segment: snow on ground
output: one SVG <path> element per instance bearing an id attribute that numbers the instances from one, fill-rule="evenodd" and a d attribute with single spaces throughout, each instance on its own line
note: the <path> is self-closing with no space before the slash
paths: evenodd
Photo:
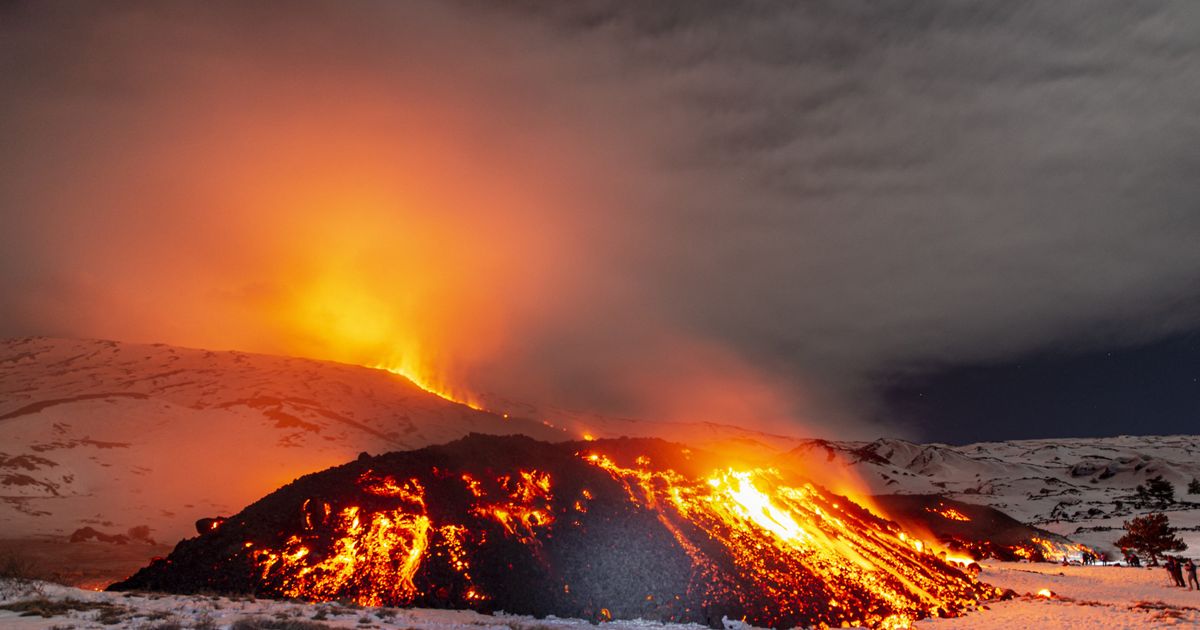
<path id="1" fill-rule="evenodd" d="M 91 630 L 116 627 L 143 630 L 174 630 L 178 628 L 194 628 L 206 630 L 228 629 L 240 620 L 292 621 L 289 630 L 305 630 L 321 628 L 459 630 L 590 630 L 596 627 L 588 621 L 498 614 L 488 615 L 462 610 L 371 608 L 331 603 L 318 604 L 217 596 L 173 596 L 156 594 L 95 592 L 47 583 L 24 585 L 0 581 L 0 628 L 7 630 Z M 2 609 L 30 599 L 56 602 L 75 601 L 76 610 L 50 616 L 21 616 L 21 612 Z M 603 628 L 613 630 L 703 630 L 702 626 L 632 620 L 606 623 Z"/>
<path id="2" fill-rule="evenodd" d="M 1169 586 L 1165 568 L 1132 568 L 1120 566 L 1064 566 L 1042 563 L 989 563 L 984 565 L 983 580 L 1000 587 L 1012 589 L 1019 594 L 1017 598 L 987 604 L 988 608 L 960 618 L 929 620 L 915 624 L 918 629 L 941 630 L 958 630 L 996 628 L 1096 629 L 1101 628 L 1175 628 L 1200 626 L 1200 592 Z M 1055 595 L 1049 599 L 1035 596 L 1040 589 L 1048 589 Z"/>
<path id="3" fill-rule="evenodd" d="M 871 442 L 835 442 L 815 440 L 788 453 L 785 459 L 809 462 L 810 469 L 830 469 L 828 477 L 853 476 L 862 480 L 871 494 L 937 494 L 963 502 L 991 506 L 1022 522 L 1055 532 L 1116 558 L 1120 554 L 1114 543 L 1122 534 L 1122 522 L 1150 512 L 1164 511 L 1190 549 L 1200 549 L 1200 495 L 1186 492 L 1191 481 L 1200 477 L 1200 435 L 1126 436 L 1099 438 L 1020 440 L 955 446 L 940 444 L 917 444 L 895 439 L 882 439 Z M 1136 488 L 1159 476 L 1173 485 L 1175 501 L 1159 507 L 1145 504 L 1137 498 Z"/>
<path id="4" fill-rule="evenodd" d="M 586 621 L 506 615 L 484 615 L 475 612 L 419 609 L 363 608 L 351 605 L 318 604 L 210 596 L 177 596 L 96 592 L 45 583 L 24 584 L 0 581 L 0 627 L 14 630 L 91 629 L 119 627 L 149 630 L 180 628 L 227 629 L 241 619 L 306 622 L 332 628 L 462 630 L 584 630 L 594 627 Z M 919 630 L 969 630 L 991 628 L 1097 629 L 1102 628 L 1175 628 L 1200 626 L 1200 592 L 1170 587 L 1164 569 L 1111 566 L 1061 566 L 1052 564 L 992 563 L 984 566 L 983 580 L 1018 593 L 1014 599 L 986 603 L 985 607 L 959 618 L 924 620 L 914 626 Z M 17 602 L 40 598 L 54 602 L 75 600 L 79 609 L 47 617 L 19 616 L 21 612 L 2 609 Z M 636 620 L 604 623 L 601 630 L 700 630 L 700 626 L 656 623 Z M 1035 595 L 1042 588 L 1055 593 L 1049 600 Z"/>
<path id="5" fill-rule="evenodd" d="M 1021 440 L 954 446 L 942 444 L 917 444 L 895 439 L 882 439 L 871 442 L 843 442 L 813 441 L 788 453 L 792 459 L 808 459 L 815 466 L 837 466 L 861 478 L 874 494 L 941 494 L 964 502 L 989 505 L 1021 521 L 1039 526 L 1056 522 L 1073 523 L 1076 528 L 1093 525 L 1092 521 L 1114 517 L 1127 518 L 1151 510 L 1134 505 L 1136 487 L 1159 475 L 1173 485 L 1177 503 L 1166 507 L 1170 512 L 1200 510 L 1200 495 L 1187 495 L 1187 484 L 1200 476 L 1200 436 L 1124 436 L 1104 438 Z"/>

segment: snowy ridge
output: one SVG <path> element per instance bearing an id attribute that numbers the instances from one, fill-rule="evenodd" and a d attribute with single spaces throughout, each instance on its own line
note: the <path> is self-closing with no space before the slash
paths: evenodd
<path id="1" fill-rule="evenodd" d="M 86 526 L 116 536 L 134 527 L 149 526 L 153 539 L 170 543 L 193 534 L 197 518 L 232 513 L 299 476 L 349 461 L 363 451 L 375 454 L 445 443 L 472 433 L 521 434 L 547 441 L 595 437 L 651 436 L 703 446 L 731 439 L 753 439 L 779 453 L 803 440 L 760 434 L 736 427 L 707 423 L 681 424 L 642 422 L 552 411 L 532 419 L 513 412 L 508 418 L 450 402 L 422 390 L 402 377 L 380 370 L 308 359 L 91 340 L 29 338 L 0 341 L 0 526 L 1 538 L 41 535 L 66 536 Z"/>
<path id="2" fill-rule="evenodd" d="M 790 452 L 789 457 L 824 460 L 832 452 L 844 467 L 854 472 L 878 494 L 912 494 L 937 493 L 968 502 L 988 504 L 1028 523 L 1091 518 L 1122 511 L 1130 505 L 1136 486 L 1159 474 L 1175 486 L 1177 499 L 1186 499 L 1187 482 L 1200 476 L 1200 436 L 1123 436 L 1119 437 L 1052 440 L 1024 440 L 954 446 L 939 444 L 916 444 L 891 438 L 868 442 L 838 442 L 814 441 Z"/>
<path id="3" fill-rule="evenodd" d="M 1188 528 L 1200 526 L 1200 495 L 1187 495 L 1188 481 L 1200 477 L 1200 436 L 1122 436 L 1118 437 L 1041 440 L 1020 440 L 953 446 L 942 444 L 918 444 L 896 439 L 883 439 L 872 442 L 835 442 L 814 440 L 789 452 L 783 458 L 809 466 L 837 466 L 841 472 L 857 475 L 875 494 L 940 494 L 965 502 L 992 506 L 1019 520 L 1059 533 L 1090 545 L 1111 550 L 1122 521 L 1153 509 L 1167 511 L 1174 526 Z M 1160 507 L 1135 505 L 1135 487 L 1158 475 L 1174 485 L 1176 503 Z M 1200 530 L 1182 532 L 1193 549 L 1200 548 Z"/>
<path id="4" fill-rule="evenodd" d="M 358 453 L 409 449 L 456 439 L 470 432 L 522 433 L 548 439 L 563 439 L 563 433 L 536 422 L 506 419 L 439 399 L 397 376 L 379 370 L 301 359 L 109 342 L 37 338 L 0 342 L 0 530 L 11 536 L 70 533 L 86 525 L 115 534 L 140 525 L 150 526 L 154 538 L 171 542 L 190 533 L 196 518 L 230 512 L 300 475 L 353 459 Z"/>

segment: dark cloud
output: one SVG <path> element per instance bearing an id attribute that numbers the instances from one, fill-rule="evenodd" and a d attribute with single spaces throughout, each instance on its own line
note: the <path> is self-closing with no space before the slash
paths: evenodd
<path id="1" fill-rule="evenodd" d="M 123 310 L 152 321 L 153 301 L 138 291 L 155 258 L 95 244 L 96 238 L 121 242 L 121 226 L 180 238 L 204 234 L 194 256 L 211 256 L 223 232 L 206 215 L 206 185 L 226 180 L 177 170 L 172 185 L 200 192 L 162 215 L 121 206 L 140 174 L 113 161 L 156 162 L 182 144 L 220 156 L 238 144 L 226 136 L 283 124 L 294 106 L 301 124 L 325 121 L 359 135 L 360 103 L 402 109 L 417 101 L 462 114 L 481 174 L 515 169 L 523 190 L 537 180 L 562 189 L 550 198 L 525 199 L 520 235 L 541 224 L 571 251 L 558 275 L 513 290 L 531 308 L 508 313 L 505 344 L 466 361 L 464 372 L 476 387 L 617 412 L 698 415 L 676 402 L 648 404 L 648 389 L 712 389 L 723 374 L 745 384 L 750 406 L 720 411 L 740 420 L 758 414 L 861 434 L 906 431 L 905 427 L 845 424 L 870 412 L 873 378 L 880 373 L 1002 358 L 1049 347 L 1148 341 L 1200 324 L 1200 209 L 1200 121 L 1200 6 L 1193 3 L 839 2 L 602 2 L 424 5 L 312 3 L 279 10 L 236 3 L 126 5 L 117 11 L 32 4 L 9 5 L 2 29 L 0 195 L 5 210 L 2 332 L 120 335 Z M 288 290 L 251 255 L 210 281 L 225 292 Z M 219 333 L 191 334 L 199 324 L 185 322 L 147 332 L 168 340 L 218 343 Z M 76 316 L 84 299 L 113 313 L 101 321 Z M 233 243 L 249 250 L 260 233 L 233 226 Z M 228 343 L 263 339 L 261 322 Z M 263 155 L 290 150 L 272 136 Z"/>

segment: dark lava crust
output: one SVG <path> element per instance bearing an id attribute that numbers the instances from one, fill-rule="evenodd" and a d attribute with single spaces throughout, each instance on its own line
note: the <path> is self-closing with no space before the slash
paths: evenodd
<path id="1" fill-rule="evenodd" d="M 599 450 L 626 467 L 641 455 L 689 476 L 706 474 L 698 453 L 660 440 L 628 439 L 550 444 L 519 436 L 472 435 L 456 442 L 412 451 L 370 456 L 295 480 L 195 538 L 182 541 L 167 558 L 157 560 L 109 590 L 152 590 L 186 594 L 208 592 L 278 598 L 296 596 L 278 576 L 263 571 L 261 550 L 281 550 L 291 536 L 303 535 L 316 556 L 331 548 L 331 533 L 311 524 L 326 502 L 333 512 L 356 505 L 365 513 L 398 508 L 397 499 L 364 490 L 362 480 L 366 474 L 418 481 L 424 492 L 425 513 L 432 524 L 461 524 L 469 551 L 469 578 L 455 565 L 449 545 L 436 528 L 430 530 L 428 548 L 412 578 L 413 589 L 404 597 L 383 598 L 383 605 L 435 608 L 458 608 L 598 620 L 616 618 L 701 623 L 720 628 L 723 616 L 773 628 L 841 624 L 855 611 L 830 605 L 831 593 L 821 575 L 802 573 L 802 589 L 782 594 L 757 577 L 745 575 L 725 549 L 703 532 L 683 524 L 673 533 L 659 513 L 633 499 L 626 486 L 603 469 L 586 461 L 580 453 Z M 555 522 L 530 536 L 515 536 L 495 518 L 478 512 L 479 500 L 463 482 L 464 473 L 483 482 L 485 497 L 504 494 L 503 479 L 533 469 L 550 475 L 553 492 L 546 505 Z M 956 596 L 974 599 L 976 586 L 950 567 L 936 562 L 918 567 L 920 571 L 945 577 Z M 316 599 L 360 600 L 373 585 L 366 579 Z M 842 591 L 842 600 L 848 597 L 882 615 L 887 607 L 868 592 Z M 843 516 L 870 527 L 884 521 L 851 504 Z M 709 560 L 702 571 L 676 538 L 681 532 Z M 840 500 L 845 511 L 849 502 L 829 494 L 830 505 Z M 580 511 L 579 497 L 589 497 Z"/>

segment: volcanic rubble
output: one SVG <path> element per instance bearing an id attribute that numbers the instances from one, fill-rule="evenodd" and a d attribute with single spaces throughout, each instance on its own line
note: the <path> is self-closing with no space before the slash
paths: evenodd
<path id="1" fill-rule="evenodd" d="M 109 589 L 238 594 L 317 601 L 352 601 L 363 605 L 456 608 L 601 620 L 627 618 L 720 625 L 725 617 L 771 628 L 859 624 L 876 627 L 903 627 L 918 617 L 955 615 L 998 593 L 935 555 L 928 546 L 843 497 L 773 470 L 732 466 L 715 455 L 656 440 L 626 439 L 551 444 L 524 437 L 471 435 L 454 443 L 369 457 L 297 479 L 228 518 L 201 519 L 199 536 L 180 542 L 168 557 L 159 559 Z"/>
<path id="2" fill-rule="evenodd" d="M 872 497 L 872 502 L 909 531 L 927 532 L 929 538 L 938 540 L 950 553 L 969 556 L 976 559 L 993 558 L 1004 561 L 1042 561 L 1058 562 L 1078 556 L 1083 551 L 1096 552 L 1061 535 L 1025 524 L 992 507 L 966 503 L 934 494 L 915 494 L 911 495 L 879 495 Z"/>

